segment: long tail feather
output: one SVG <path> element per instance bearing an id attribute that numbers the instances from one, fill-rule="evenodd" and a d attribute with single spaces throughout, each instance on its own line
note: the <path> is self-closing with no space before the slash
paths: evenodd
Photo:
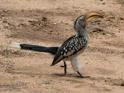
<path id="1" fill-rule="evenodd" d="M 26 44 L 20 44 L 21 49 L 30 50 L 40 52 L 45 52 L 49 53 L 53 55 L 55 55 L 58 49 L 58 47 L 48 47 L 36 45 Z"/>

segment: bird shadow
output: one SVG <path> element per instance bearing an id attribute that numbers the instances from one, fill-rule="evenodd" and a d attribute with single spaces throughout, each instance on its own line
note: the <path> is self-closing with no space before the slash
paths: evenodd
<path id="1" fill-rule="evenodd" d="M 52 74 L 52 76 L 57 77 L 72 77 L 85 79 L 83 78 L 90 78 L 90 76 L 85 76 L 81 77 L 77 75 L 73 74 L 68 74 L 64 75 L 66 74 L 64 74 L 56 73 Z"/>

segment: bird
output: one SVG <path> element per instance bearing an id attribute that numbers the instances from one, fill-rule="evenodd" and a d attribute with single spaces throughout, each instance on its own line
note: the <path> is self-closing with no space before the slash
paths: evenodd
<path id="1" fill-rule="evenodd" d="M 84 77 L 80 72 L 80 65 L 77 59 L 78 55 L 82 53 L 86 48 L 88 44 L 88 32 L 86 30 L 86 26 L 89 21 L 95 17 L 103 17 L 103 15 L 101 13 L 97 12 L 90 12 L 92 13 L 88 13 L 84 15 L 82 15 L 76 18 L 75 22 L 74 23 L 74 29 L 76 32 L 76 34 L 70 37 L 66 40 L 63 43 L 57 50 L 57 51 L 53 60 L 51 66 L 53 66 L 62 61 L 60 60 L 63 60 L 64 64 L 64 73 L 66 76 L 67 72 L 67 68 L 66 61 L 69 60 L 71 61 L 71 64 L 74 71 L 76 71 L 79 76 L 83 78 Z"/>
<path id="2" fill-rule="evenodd" d="M 70 37 L 61 44 L 61 46 L 51 47 L 42 46 L 29 44 L 22 43 L 20 44 L 21 43 L 16 43 L 11 46 L 13 46 L 17 48 L 20 48 L 26 50 L 31 50 L 39 52 L 46 52 L 51 54 L 54 55 L 54 56 L 51 66 L 53 66 L 62 61 L 63 59 L 64 65 L 64 75 L 68 74 L 67 73 L 67 66 L 66 61 L 69 60 L 71 61 L 72 69 L 73 67 L 74 71 L 76 71 L 79 76 L 83 78 L 84 77 L 80 72 L 80 65 L 77 58 L 78 56 L 79 55 L 85 50 L 88 44 L 88 33 L 86 29 L 86 27 L 88 23 L 89 22 L 96 17 L 98 17 L 103 18 L 103 14 L 100 12 L 96 12 L 92 11 L 92 12 L 87 13 L 83 15 L 78 16 L 74 22 L 74 29 L 76 32 L 76 34 Z"/>

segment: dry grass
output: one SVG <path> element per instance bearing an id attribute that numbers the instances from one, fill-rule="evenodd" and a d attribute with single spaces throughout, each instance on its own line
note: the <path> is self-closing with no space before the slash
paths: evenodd
<path id="1" fill-rule="evenodd" d="M 21 51 L 17 49 L 11 49 L 5 46 L 0 45 L 0 55 L 6 57 L 6 58 L 11 57 L 19 57 L 27 55 L 31 55 L 30 54 L 29 52 Z"/>

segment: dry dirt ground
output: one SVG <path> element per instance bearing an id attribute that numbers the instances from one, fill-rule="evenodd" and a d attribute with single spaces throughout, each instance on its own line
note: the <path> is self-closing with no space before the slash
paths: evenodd
<path id="1" fill-rule="evenodd" d="M 0 93 L 124 93 L 124 1 L 122 0 L 0 0 Z M 59 46 L 62 42 L 75 33 L 73 29 L 73 22 L 78 15 L 84 14 L 90 11 L 100 11 L 104 12 L 105 17 L 102 19 L 98 19 L 94 20 L 88 24 L 87 29 L 89 33 L 89 43 L 88 47 L 84 53 L 79 56 L 79 60 L 83 67 L 82 71 L 84 76 L 90 76 L 87 78 L 78 78 L 76 74 L 71 67 L 70 62 L 68 62 L 68 75 L 63 77 L 63 68 L 59 66 L 63 64 L 62 62 L 57 65 L 53 67 L 50 66 L 51 62 L 52 62 L 53 58 L 50 54 L 27 51 L 11 48 L 10 49 L 10 44 L 14 42 L 34 44 L 48 46 Z"/>

